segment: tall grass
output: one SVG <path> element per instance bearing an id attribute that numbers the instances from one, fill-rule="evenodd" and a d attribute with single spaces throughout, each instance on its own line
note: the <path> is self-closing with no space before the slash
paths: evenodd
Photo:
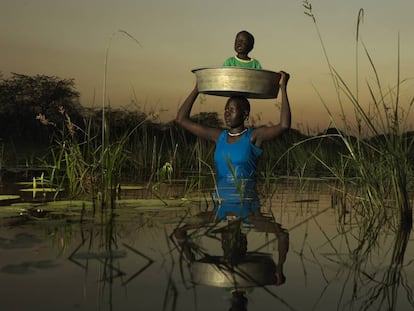
<path id="1" fill-rule="evenodd" d="M 123 156 L 123 152 L 122 148 L 125 143 L 125 139 L 121 139 L 120 143 L 115 148 L 108 146 L 109 140 L 107 129 L 106 111 L 107 89 L 107 75 L 110 47 L 111 47 L 112 39 L 118 34 L 124 35 L 131 39 L 140 46 L 142 47 L 141 43 L 137 39 L 127 32 L 123 30 L 119 30 L 111 35 L 108 44 L 105 55 L 102 95 L 102 109 L 101 148 L 101 158 L 100 162 L 101 166 L 101 192 L 104 199 L 102 202 L 104 203 L 111 199 L 111 206 L 115 206 L 113 204 L 114 197 L 112 194 L 114 187 L 113 178 L 117 167 L 119 167 L 119 162 Z M 111 193 L 108 196 L 108 188 Z M 130 135 L 125 135 L 124 138 L 128 137 Z"/>
<path id="2" fill-rule="evenodd" d="M 343 199 L 354 198 L 359 213 L 366 217 L 376 216 L 389 217 L 389 210 L 397 210 L 402 220 L 410 218 L 411 212 L 410 199 L 412 168 L 411 152 L 413 148 L 411 136 L 406 135 L 409 110 L 403 111 L 399 98 L 400 85 L 405 82 L 398 75 L 396 86 L 388 91 L 384 90 L 372 58 L 360 38 L 359 29 L 363 16 L 363 11 L 358 12 L 356 47 L 357 54 L 361 42 L 376 79 L 376 84 L 366 84 L 373 103 L 367 111 L 360 99 L 359 81 L 356 81 L 354 91 L 335 69 L 330 60 L 309 1 L 304 1 L 305 14 L 311 17 L 321 43 L 341 111 L 345 111 L 346 105 L 352 105 L 355 112 L 353 119 L 343 113 L 342 124 L 338 123 L 321 97 L 336 130 L 311 137 L 292 131 L 284 138 L 267 144 L 259 166 L 259 176 L 265 184 L 263 190 L 266 198 L 270 198 L 274 192 L 273 182 L 277 176 L 284 175 L 297 177 L 303 189 L 308 175 L 336 177 Z M 213 166 L 214 144 L 193 137 L 172 123 L 162 125 L 152 123 L 145 114 L 127 112 L 117 114 L 106 105 L 106 85 L 109 54 L 112 38 L 119 33 L 139 42 L 126 32 L 118 31 L 111 36 L 105 55 L 104 82 L 102 98 L 102 110 L 91 117 L 82 130 L 83 138 L 78 135 L 61 135 L 56 148 L 52 152 L 51 174 L 59 184 L 68 183 L 70 196 L 91 192 L 102 201 L 112 205 L 114 190 L 121 180 L 145 181 L 150 189 L 154 185 L 179 178 L 186 178 L 190 189 L 204 190 L 214 184 L 209 167 Z M 341 131 L 341 127 L 350 132 L 357 132 L 355 137 Z M 356 79 L 360 78 L 357 58 Z M 65 130 L 70 128 L 70 120 L 66 120 Z M 205 122 L 212 116 L 206 115 Z"/>
<path id="3" fill-rule="evenodd" d="M 379 74 L 372 57 L 364 43 L 360 38 L 360 27 L 363 16 L 363 10 L 358 11 L 356 45 L 356 52 L 360 43 L 376 81 L 372 84 L 367 82 L 367 89 L 370 95 L 370 106 L 366 108 L 367 104 L 361 101 L 359 94 L 358 79 L 354 91 L 331 63 L 314 15 L 312 5 L 307 1 L 303 1 L 306 15 L 312 18 L 320 40 L 337 97 L 339 107 L 342 112 L 343 119 L 341 124 L 336 121 L 335 117 L 321 96 L 322 101 L 334 125 L 339 131 L 334 136 L 341 140 L 346 149 L 341 166 L 334 168 L 324 163 L 324 158 L 317 158 L 323 165 L 330 167 L 330 171 L 340 180 L 341 184 L 351 184 L 345 191 L 352 191 L 351 195 L 357 202 L 359 212 L 366 218 L 387 219 L 393 222 L 389 212 L 397 212 L 397 223 L 412 223 L 412 209 L 410 199 L 410 193 L 412 189 L 413 163 L 410 156 L 413 150 L 413 137 L 407 135 L 409 118 L 413 101 L 412 99 L 407 103 L 400 103 L 400 87 L 405 81 L 400 78 L 400 52 L 398 43 L 397 72 L 396 82 L 393 88 L 384 89 Z M 347 104 L 354 108 L 354 116 L 347 116 L 343 113 Z M 344 173 L 350 166 L 355 179 L 349 179 Z M 340 128 L 345 128 L 349 132 L 356 132 L 356 137 L 341 133 Z M 359 79 L 359 59 L 357 58 L 356 78 Z"/>

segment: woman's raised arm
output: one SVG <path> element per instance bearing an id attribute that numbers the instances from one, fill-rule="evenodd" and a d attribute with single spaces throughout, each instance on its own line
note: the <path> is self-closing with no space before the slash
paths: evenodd
<path id="1" fill-rule="evenodd" d="M 280 118 L 279 123 L 273 126 L 264 126 L 256 128 L 252 134 L 251 140 L 256 146 L 261 147 L 262 143 L 265 141 L 271 140 L 276 138 L 282 134 L 291 127 L 291 113 L 289 101 L 287 93 L 287 84 L 290 77 L 288 73 L 281 71 L 281 78 L 279 84 L 282 100 L 281 98 L 281 103 Z"/>
<path id="2" fill-rule="evenodd" d="M 197 84 L 190 93 L 177 112 L 176 121 L 179 125 L 193 134 L 199 137 L 216 142 L 221 132 L 221 129 L 205 126 L 195 122 L 190 119 L 191 110 L 199 94 Z"/>

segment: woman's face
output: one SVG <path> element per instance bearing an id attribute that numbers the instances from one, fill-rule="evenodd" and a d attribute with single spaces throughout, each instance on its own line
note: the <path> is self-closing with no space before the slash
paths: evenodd
<path id="1" fill-rule="evenodd" d="M 238 104 L 237 100 L 230 98 L 227 102 L 225 108 L 224 115 L 224 119 L 227 127 L 230 128 L 235 128 L 240 126 L 244 124 L 245 116 L 245 112 L 240 109 L 240 105 Z"/>

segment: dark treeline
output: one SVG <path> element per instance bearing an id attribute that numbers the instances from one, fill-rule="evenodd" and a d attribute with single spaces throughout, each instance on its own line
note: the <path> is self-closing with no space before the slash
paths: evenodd
<path id="1" fill-rule="evenodd" d="M 2 148 L 0 156 L 2 168 L 17 167 L 31 159 L 30 165 L 40 165 L 51 162 L 51 150 L 62 147 L 66 139 L 81 146 L 81 152 L 97 153 L 102 143 L 102 110 L 83 107 L 79 102 L 79 96 L 73 80 L 41 75 L 29 76 L 13 73 L 10 78 L 0 78 L 0 140 Z M 166 123 L 155 122 L 145 112 L 106 108 L 105 119 L 107 126 L 108 144 L 115 144 L 128 134 L 127 140 L 123 147 L 126 158 L 122 175 L 128 179 L 150 180 L 156 178 L 159 170 L 166 162 L 173 166 L 173 177 L 178 178 L 195 172 L 209 174 L 213 165 L 213 144 L 200 140 L 177 126 L 173 121 Z M 281 139 L 266 143 L 265 150 L 259 169 L 262 175 L 272 176 L 279 175 L 308 176 L 330 176 L 334 167 L 340 165 L 349 154 L 349 150 L 344 142 L 361 143 L 356 139 L 331 128 L 318 135 L 310 136 L 293 129 L 286 133 Z M 224 127 L 217 113 L 202 113 L 193 117 L 198 122 L 209 125 Z M 381 146 L 385 136 L 370 138 L 370 144 Z M 352 175 L 353 168 L 345 167 L 345 174 Z M 412 133 L 406 133 L 407 141 L 412 139 Z"/>

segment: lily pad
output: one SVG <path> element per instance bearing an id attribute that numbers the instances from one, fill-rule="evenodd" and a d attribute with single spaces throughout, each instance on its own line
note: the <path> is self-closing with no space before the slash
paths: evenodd
<path id="1" fill-rule="evenodd" d="M 4 206 L 0 207 L 0 218 L 5 218 L 18 216 L 24 214 L 22 213 L 26 213 L 26 209 L 20 208 L 22 207 L 8 206 Z"/>
<path id="2" fill-rule="evenodd" d="M 121 206 L 125 207 L 129 206 L 137 209 L 150 208 L 150 209 L 157 208 L 167 208 L 172 207 L 183 206 L 186 202 L 185 200 L 179 199 L 162 199 L 164 200 L 156 199 L 124 199 L 122 200 L 117 200 L 116 203 Z"/>
<path id="3" fill-rule="evenodd" d="M 67 208 L 76 209 L 85 207 L 85 208 L 94 206 L 92 205 L 94 204 L 90 201 L 80 200 L 63 200 L 59 201 L 52 201 L 45 203 L 45 205 L 48 209 L 50 207 Z"/>
<path id="4" fill-rule="evenodd" d="M 44 260 L 40 261 L 26 261 L 19 264 L 13 264 L 7 265 L 2 267 L 0 271 L 4 273 L 13 274 L 23 274 L 34 273 L 36 270 L 41 269 L 48 269 L 57 267 L 59 265 L 55 262 L 50 260 Z"/>
<path id="5" fill-rule="evenodd" d="M 43 240 L 32 234 L 24 233 L 20 233 L 15 235 L 15 237 L 11 239 L 7 239 L 0 237 L 0 248 L 3 249 L 24 249 L 34 247 L 34 246 L 43 242 Z"/>
<path id="6" fill-rule="evenodd" d="M 0 202 L 2 201 L 15 200 L 20 199 L 20 196 L 18 195 L 0 195 Z"/>
<path id="7" fill-rule="evenodd" d="M 21 189 L 18 191 L 27 192 L 52 192 L 61 191 L 64 189 L 48 188 L 36 187 L 38 188 L 29 188 Z"/>
<path id="8" fill-rule="evenodd" d="M 120 187 L 122 192 L 122 190 L 145 190 L 149 188 L 146 186 L 129 185 L 121 185 Z"/>
<path id="9" fill-rule="evenodd" d="M 43 204 L 45 203 L 41 203 L 25 202 L 17 202 L 19 203 L 14 203 L 10 204 L 10 207 L 15 208 L 26 209 L 30 208 L 34 208 L 45 205 Z"/>

